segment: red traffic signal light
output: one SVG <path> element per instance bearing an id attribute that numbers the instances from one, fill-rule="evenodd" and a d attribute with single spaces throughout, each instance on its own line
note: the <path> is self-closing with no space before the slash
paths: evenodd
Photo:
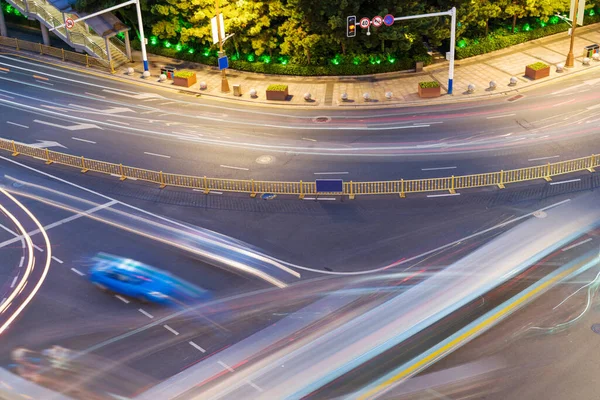
<path id="1" fill-rule="evenodd" d="M 356 16 L 348 16 L 347 19 L 347 37 L 355 37 L 356 35 Z"/>

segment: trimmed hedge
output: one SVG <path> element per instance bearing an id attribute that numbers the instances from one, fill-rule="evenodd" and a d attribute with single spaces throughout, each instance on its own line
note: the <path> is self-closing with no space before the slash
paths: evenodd
<path id="1" fill-rule="evenodd" d="M 479 39 L 462 39 L 468 44 L 462 48 L 457 46 L 455 53 L 457 59 L 462 59 L 487 53 L 502 49 L 532 40 L 562 32 L 566 32 L 569 27 L 567 23 L 561 22 L 554 25 L 548 25 L 525 32 L 520 32 L 512 33 L 500 30 L 496 32 L 491 33 L 488 37 Z M 600 15 L 585 16 L 584 25 L 595 23 L 600 21 Z"/>
<path id="2" fill-rule="evenodd" d="M 549 67 L 550 66 L 542 62 L 537 62 L 526 66 L 536 71 Z"/>
<path id="3" fill-rule="evenodd" d="M 196 73 L 192 71 L 186 70 L 178 70 L 180 71 L 175 71 L 174 76 L 180 78 L 184 78 L 186 79 L 191 77 L 195 75 Z"/>
<path id="4" fill-rule="evenodd" d="M 288 85 L 280 84 L 270 84 L 267 88 L 266 90 L 269 91 L 285 91 L 288 89 Z"/>
<path id="5" fill-rule="evenodd" d="M 436 81 L 426 81 L 422 82 L 419 82 L 419 86 L 422 88 L 435 88 L 440 87 L 440 84 Z"/>
<path id="6" fill-rule="evenodd" d="M 352 63 L 341 63 L 337 65 L 332 64 L 325 66 L 286 64 L 253 62 L 229 59 L 229 65 L 231 69 L 256 73 L 286 75 L 307 76 L 363 75 L 400 71 L 414 69 L 416 61 L 422 61 L 426 66 L 432 63 L 432 57 L 427 54 L 423 55 L 416 55 L 411 59 L 398 59 L 393 63 L 383 60 L 379 64 L 367 62 L 356 65 Z M 178 51 L 174 48 L 165 48 L 157 46 L 147 46 L 148 53 L 154 54 L 186 61 L 190 61 L 212 66 L 217 66 L 217 57 L 213 56 L 206 56 L 199 52 L 190 53 L 186 51 Z M 131 40 L 132 47 L 139 50 L 141 45 L 138 40 Z"/>

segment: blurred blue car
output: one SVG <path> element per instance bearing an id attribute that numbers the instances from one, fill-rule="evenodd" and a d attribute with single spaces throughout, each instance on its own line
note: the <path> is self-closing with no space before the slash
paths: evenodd
<path id="1" fill-rule="evenodd" d="M 172 305 L 189 305 L 204 300 L 210 299 L 210 293 L 184 280 L 174 277 L 168 272 L 160 270 L 136 261 L 100 252 L 94 259 L 94 264 L 89 272 L 89 278 L 91 282 L 102 290 L 109 291 L 140 300 L 140 301 Z"/>

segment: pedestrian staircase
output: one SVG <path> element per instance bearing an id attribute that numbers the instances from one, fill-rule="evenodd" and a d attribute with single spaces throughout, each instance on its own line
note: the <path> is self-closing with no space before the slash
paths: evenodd
<path id="1" fill-rule="evenodd" d="M 108 58 L 106 50 L 106 46 L 104 38 L 88 30 L 84 24 L 80 23 L 76 23 L 72 29 L 68 30 L 64 27 L 57 29 L 53 31 L 59 38 L 77 50 L 86 52 L 90 55 L 100 59 L 102 63 L 108 66 Z M 63 13 L 46 0 L 5 0 L 10 4 L 17 9 L 21 13 L 31 19 L 35 18 L 50 29 L 64 24 L 64 18 L 71 18 L 74 20 L 79 17 L 75 15 L 67 14 L 63 17 Z M 108 41 L 113 69 L 129 61 L 125 51 L 125 46 L 117 37 L 113 37 Z"/>

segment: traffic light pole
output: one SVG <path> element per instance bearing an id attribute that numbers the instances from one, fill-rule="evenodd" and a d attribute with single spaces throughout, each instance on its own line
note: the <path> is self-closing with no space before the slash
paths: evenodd
<path id="1" fill-rule="evenodd" d="M 455 47 L 456 25 L 456 7 L 454 7 L 448 11 L 424 14 L 411 16 L 397 17 L 394 18 L 394 22 L 399 21 L 415 19 L 435 17 L 444 16 L 451 16 L 451 30 L 449 58 L 449 65 L 448 86 L 447 90 L 448 94 L 452 94 L 453 90 L 454 61 L 455 55 Z M 356 23 L 357 26 L 360 26 L 360 23 Z"/>

